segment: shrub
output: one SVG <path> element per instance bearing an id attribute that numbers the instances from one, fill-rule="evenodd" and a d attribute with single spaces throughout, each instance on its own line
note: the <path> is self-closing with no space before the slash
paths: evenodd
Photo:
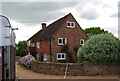
<path id="1" fill-rule="evenodd" d="M 46 61 L 47 62 L 55 62 L 55 58 L 53 56 L 49 56 Z"/>
<path id="2" fill-rule="evenodd" d="M 77 54 L 78 62 L 79 63 L 81 63 L 87 61 L 94 63 L 100 63 L 104 64 L 109 63 L 120 63 L 120 58 L 117 57 L 120 57 L 120 40 L 112 35 L 113 34 L 99 34 L 101 35 L 97 35 L 90 38 L 85 44 L 85 45 L 80 48 L 79 49 Z"/>
<path id="3" fill-rule="evenodd" d="M 35 61 L 35 58 L 31 55 L 27 55 L 25 56 L 21 58 L 20 58 L 19 62 L 20 64 L 25 66 L 30 69 L 31 69 L 32 65 L 32 61 Z"/>
<path id="4" fill-rule="evenodd" d="M 69 49 L 67 45 L 64 45 L 61 49 L 60 51 L 67 54 L 69 59 L 69 62 L 72 63 L 74 62 L 72 56 L 72 55 L 69 51 Z"/>
<path id="5" fill-rule="evenodd" d="M 39 61 L 43 61 L 44 57 L 44 54 L 43 53 L 39 53 L 38 55 L 37 53 L 37 60 Z"/>

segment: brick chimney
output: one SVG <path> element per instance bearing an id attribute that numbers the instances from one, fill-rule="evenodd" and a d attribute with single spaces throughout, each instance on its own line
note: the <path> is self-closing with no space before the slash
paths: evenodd
<path id="1" fill-rule="evenodd" d="M 41 26 L 42 24 L 42 29 L 45 29 L 46 27 L 46 23 L 42 23 Z"/>

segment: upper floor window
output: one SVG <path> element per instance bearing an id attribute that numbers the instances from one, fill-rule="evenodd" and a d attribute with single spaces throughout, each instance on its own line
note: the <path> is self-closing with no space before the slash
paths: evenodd
<path id="1" fill-rule="evenodd" d="M 67 38 L 58 38 L 58 45 L 66 45 L 67 43 Z"/>
<path id="2" fill-rule="evenodd" d="M 80 45 L 84 45 L 84 39 L 81 39 L 80 41 Z"/>
<path id="3" fill-rule="evenodd" d="M 68 20 L 67 25 L 67 27 L 74 28 L 75 27 L 75 23 L 73 22 L 69 22 Z"/>
<path id="4" fill-rule="evenodd" d="M 37 48 L 40 48 L 40 42 L 37 42 Z"/>

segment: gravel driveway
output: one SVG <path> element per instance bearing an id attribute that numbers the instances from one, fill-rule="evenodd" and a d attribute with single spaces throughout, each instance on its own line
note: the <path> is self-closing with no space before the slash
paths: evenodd
<path id="1" fill-rule="evenodd" d="M 34 72 L 34 71 L 27 69 L 19 65 L 17 61 L 16 63 L 16 76 L 20 79 L 64 79 L 64 76 L 52 75 L 43 74 Z M 118 76 L 67 76 L 66 79 L 118 79 Z"/>

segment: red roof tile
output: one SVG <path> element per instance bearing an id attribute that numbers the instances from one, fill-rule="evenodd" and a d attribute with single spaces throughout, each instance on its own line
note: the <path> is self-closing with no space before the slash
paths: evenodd
<path id="1" fill-rule="evenodd" d="M 27 40 L 32 40 L 32 42 L 35 42 L 43 40 L 50 40 L 50 39 L 57 31 L 57 29 L 58 31 L 61 26 L 64 21 L 65 23 L 65 21 L 68 16 L 72 16 L 72 15 L 70 12 L 69 14 L 57 20 L 49 25 L 44 29 L 42 29 L 38 32 L 35 34 L 30 38 Z"/>

